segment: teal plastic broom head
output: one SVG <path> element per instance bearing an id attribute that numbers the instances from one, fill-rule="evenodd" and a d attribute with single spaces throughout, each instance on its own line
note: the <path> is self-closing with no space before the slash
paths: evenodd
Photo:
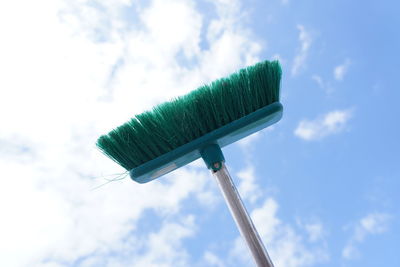
<path id="1" fill-rule="evenodd" d="M 209 168 L 214 168 L 213 164 L 224 160 L 220 148 L 225 146 L 262 129 L 280 120 L 282 116 L 282 106 L 279 102 L 279 96 L 281 73 L 281 68 L 277 61 L 264 61 L 252 66 L 242 69 L 226 78 L 219 79 L 188 94 L 157 106 L 151 110 L 138 115 L 109 133 L 100 137 L 97 142 L 97 146 L 109 157 L 129 171 L 132 179 L 140 183 L 145 183 L 172 171 L 202 157 Z"/>

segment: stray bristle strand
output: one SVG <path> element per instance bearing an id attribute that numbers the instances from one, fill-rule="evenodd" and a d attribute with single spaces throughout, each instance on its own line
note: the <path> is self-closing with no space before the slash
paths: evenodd
<path id="1" fill-rule="evenodd" d="M 97 146 L 109 157 L 126 169 L 129 170 L 173 150 L 178 147 L 183 145 L 231 122 L 241 118 L 263 107 L 279 100 L 279 92 L 281 73 L 280 64 L 276 61 L 264 61 L 250 67 L 242 69 L 228 77 L 217 80 L 208 85 L 204 85 L 188 94 L 157 106 L 152 109 L 136 116 L 126 123 L 113 130 L 108 134 L 100 137 L 97 142 Z"/>

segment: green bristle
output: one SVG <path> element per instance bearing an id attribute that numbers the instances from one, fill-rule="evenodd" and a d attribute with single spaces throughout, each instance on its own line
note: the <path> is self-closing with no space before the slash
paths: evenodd
<path id="1" fill-rule="evenodd" d="M 204 85 L 186 95 L 156 106 L 150 111 L 137 115 L 129 121 L 113 130 L 109 133 L 100 137 L 97 141 L 97 146 L 108 156 L 127 170 L 129 170 L 179 147 L 214 130 L 272 103 L 279 101 L 279 93 L 281 73 L 281 68 L 277 61 L 265 61 L 241 70 L 228 77 L 217 80 L 208 85 Z"/>

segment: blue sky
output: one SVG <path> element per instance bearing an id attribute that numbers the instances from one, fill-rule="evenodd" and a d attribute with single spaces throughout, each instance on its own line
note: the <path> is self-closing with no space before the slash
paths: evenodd
<path id="1" fill-rule="evenodd" d="M 0 3 L 0 31 L 2 35 L 0 77 L 0 168 L 3 174 L 0 184 L 0 208 L 3 218 L 0 224 L 0 266 L 254 266 L 213 178 L 200 160 L 146 185 L 136 184 L 128 178 L 101 186 L 108 177 L 114 178 L 124 170 L 102 155 L 94 146 L 97 137 L 142 111 L 171 98 L 188 92 L 203 84 L 264 59 L 279 59 L 283 69 L 281 100 L 284 106 L 284 115 L 281 121 L 272 127 L 223 149 L 227 163 L 245 203 L 277 267 L 326 266 L 400 266 L 400 257 L 397 249 L 400 238 L 399 208 L 400 168 L 399 162 L 400 136 L 397 80 L 400 64 L 397 50 L 400 46 L 398 4 L 393 1 L 352 1 L 234 0 L 202 1 L 180 0 L 159 1 L 101 0 L 81 1 L 48 0 L 40 2 L 16 1 Z"/>

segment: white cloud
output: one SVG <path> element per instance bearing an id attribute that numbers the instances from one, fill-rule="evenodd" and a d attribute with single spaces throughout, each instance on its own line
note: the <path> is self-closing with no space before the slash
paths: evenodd
<path id="1" fill-rule="evenodd" d="M 242 198 L 248 200 L 252 203 L 253 203 L 262 195 L 258 185 L 256 184 L 256 180 L 254 166 L 248 164 L 246 168 L 240 171 L 236 174 L 240 181 L 238 188 L 238 190 L 240 193 Z"/>
<path id="2" fill-rule="evenodd" d="M 248 149 L 255 141 L 259 140 L 262 135 L 262 132 L 259 131 L 244 138 L 240 140 L 236 143 L 238 145 L 244 150 Z M 272 125 L 271 127 L 273 127 Z M 267 129 L 269 129 L 268 127 Z"/>
<path id="3" fill-rule="evenodd" d="M 204 255 L 204 259 L 207 264 L 207 266 L 212 266 L 223 267 L 225 266 L 221 259 L 216 255 L 213 253 L 209 251 L 206 251 Z"/>
<path id="4" fill-rule="evenodd" d="M 312 75 L 311 79 L 312 78 L 319 86 L 319 87 L 324 88 L 324 83 L 322 77 L 321 77 L 317 75 Z"/>
<path id="5" fill-rule="evenodd" d="M 347 74 L 349 66 L 350 66 L 351 62 L 349 59 L 346 59 L 344 63 L 335 67 L 333 73 L 336 80 L 341 81 L 342 81 L 345 75 Z"/>
<path id="6" fill-rule="evenodd" d="M 190 261 L 190 256 L 182 243 L 186 239 L 194 236 L 196 229 L 193 215 L 188 215 L 184 217 L 176 219 L 172 222 L 168 220 L 164 221 L 159 230 L 155 231 L 149 231 L 139 234 L 133 238 L 132 237 L 117 244 L 114 243 L 112 248 L 108 251 L 100 250 L 95 251 L 88 257 L 84 257 L 79 264 L 79 266 L 135 266 L 133 267 L 150 266 L 164 267 L 171 266 L 188 266 Z"/>
<path id="7" fill-rule="evenodd" d="M 116 247 L 121 246 L 124 237 L 134 238 L 127 235 L 131 232 L 135 235 L 140 233 L 140 229 L 136 229 L 135 225 L 144 211 L 152 208 L 161 214 L 176 214 L 180 211 L 181 202 L 197 192 L 202 192 L 203 183 L 210 179 L 206 175 L 200 176 L 198 172 L 190 171 L 183 169 L 176 172 L 169 179 L 164 178 L 166 183 L 155 182 L 144 185 L 135 184 L 129 179 L 92 191 L 93 181 L 80 178 L 66 169 L 62 170 L 67 177 L 59 176 L 55 170 L 39 172 L 31 167 L 22 167 L 17 164 L 1 164 L 1 169 L 11 180 L 1 179 L 1 186 L 8 189 L 2 191 L 0 207 L 3 213 L 0 248 L 4 254 L 1 258 L 2 265 L 10 266 L 39 265 L 42 260 L 52 263 L 64 262 L 68 265 L 78 258 L 91 255 L 89 258 L 96 258 Z M 12 177 L 18 167 L 18 177 Z M 56 178 L 50 180 L 46 174 Z M 125 249 L 133 250 L 134 246 Z"/>
<path id="8" fill-rule="evenodd" d="M 351 110 L 335 110 L 323 115 L 318 118 L 314 120 L 301 120 L 298 125 L 294 132 L 295 135 L 303 139 L 308 141 L 320 139 L 333 134 L 338 133 L 344 129 L 346 125 L 352 114 Z"/>
<path id="9" fill-rule="evenodd" d="M 324 81 L 324 79 L 320 76 L 315 74 L 311 76 L 311 79 L 317 83 L 319 87 L 325 91 L 326 93 L 330 93 L 333 92 L 333 89 L 329 82 Z"/>
<path id="10" fill-rule="evenodd" d="M 303 25 L 297 25 L 298 31 L 299 29 L 299 34 L 300 48 L 297 55 L 294 58 L 292 67 L 291 72 L 292 75 L 297 75 L 302 68 L 304 68 L 304 65 L 306 60 L 308 56 L 308 52 L 312 42 L 311 34 L 307 31 Z"/>
<path id="11" fill-rule="evenodd" d="M 355 259 L 360 257 L 360 253 L 356 247 L 352 244 L 348 244 L 343 248 L 342 253 L 342 257 L 345 259 Z"/>
<path id="12" fill-rule="evenodd" d="M 356 246 L 364 242 L 367 236 L 371 235 L 375 235 L 385 233 L 388 229 L 391 216 L 389 214 L 374 212 L 376 213 L 371 213 L 360 219 L 353 228 L 353 232 L 342 251 L 342 257 L 345 259 L 354 259 L 358 258 L 362 255 Z"/>
<path id="13" fill-rule="evenodd" d="M 281 221 L 277 216 L 278 206 L 277 202 L 272 197 L 265 200 L 262 206 L 252 211 L 251 216 L 256 227 L 260 235 L 275 266 L 286 267 L 309 266 L 327 261 L 329 258 L 326 247 L 319 242 L 312 245 L 304 240 L 304 234 L 300 232 L 296 232 L 292 226 Z M 240 261 L 241 266 L 252 266 L 253 261 L 250 258 L 250 253 L 241 238 L 236 238 L 234 247 L 231 252 L 231 261 L 236 263 Z"/>
<path id="14" fill-rule="evenodd" d="M 248 200 L 253 204 L 264 194 L 257 183 L 257 178 L 255 172 L 255 167 L 252 161 L 252 155 L 254 155 L 253 151 L 255 147 L 255 143 L 263 137 L 263 132 L 272 131 L 275 126 L 271 126 L 261 131 L 255 133 L 240 140 L 235 144 L 239 146 L 243 154 L 242 161 L 246 163 L 246 167 L 240 171 L 236 172 L 236 175 L 239 179 L 238 189 L 243 199 Z"/>
<path id="15" fill-rule="evenodd" d="M 365 232 L 366 233 L 374 234 L 378 234 L 386 232 L 388 228 L 388 222 L 390 218 L 391 217 L 387 214 L 383 213 L 371 213 L 365 217 L 360 220 L 360 225 Z M 358 240 L 362 240 L 364 236 L 360 233 L 358 233 L 357 238 Z"/>
<path id="16" fill-rule="evenodd" d="M 319 240 L 323 237 L 324 233 L 323 226 L 321 223 L 317 222 L 315 223 L 311 223 L 304 225 L 305 228 L 308 233 L 310 242 L 315 242 Z"/>
<path id="17" fill-rule="evenodd" d="M 182 244 L 182 239 L 192 236 L 194 233 L 194 216 L 187 216 L 182 223 L 164 223 L 160 231 L 156 233 L 152 233 L 143 240 L 145 248 L 146 254 L 142 255 L 137 255 L 136 257 L 132 257 L 133 261 L 132 264 L 127 264 L 123 266 L 135 266 L 139 267 L 144 266 L 189 266 L 189 256 L 184 248 Z"/>
<path id="18" fill-rule="evenodd" d="M 82 265 L 93 266 L 105 265 L 124 266 L 127 260 L 111 255 L 130 256 L 130 252 L 137 256 L 133 264 L 144 262 L 155 265 L 163 261 L 156 254 L 161 251 L 166 264 L 174 266 L 185 265 L 188 257 L 180 241 L 195 234 L 196 221 L 190 217 L 180 222 L 162 221 L 158 231 L 146 237 L 153 241 L 147 246 L 141 246 L 142 254 L 135 250 L 136 241 L 141 241 L 140 229 L 134 228 L 147 210 L 154 210 L 158 216 L 172 214 L 186 218 L 180 213 L 182 202 L 191 197 L 207 203 L 213 202 L 213 195 L 205 194 L 210 178 L 206 170 L 199 172 L 196 167 L 182 169 L 159 181 L 143 185 L 136 184 L 128 179 L 112 183 L 95 190 L 90 189 L 104 182 L 88 178 L 104 173 L 120 172 L 120 168 L 94 148 L 95 140 L 99 135 L 124 122 L 134 114 L 172 97 L 186 92 L 203 83 L 257 60 L 261 47 L 241 24 L 238 14 L 242 11 L 238 2 L 234 5 L 221 1 L 216 3 L 217 16 L 206 30 L 208 47 L 203 49 L 200 45 L 205 16 L 197 11 L 193 0 L 153 1 L 144 7 L 128 1 L 77 1 L 51 0 L 38 3 L 30 1 L 3 1 L 0 5 L 0 31 L 2 35 L 0 70 L 0 119 L 2 126 L 0 142 L 6 144 L 7 153 L 0 152 L 0 168 L 4 177 L 0 182 L 0 209 L 2 213 L 2 227 L 0 231 L 0 266 L 66 266 L 82 259 Z M 129 11 L 133 19 L 137 19 L 136 24 L 123 19 Z M 158 242 L 169 245 L 163 250 L 156 246 Z M 180 59 L 191 61 L 189 66 L 179 63 Z M 174 230 L 179 234 L 171 236 Z"/>
<path id="19" fill-rule="evenodd" d="M 296 220 L 298 226 L 304 230 L 307 233 L 308 237 L 308 241 L 311 243 L 323 241 L 325 242 L 325 237 L 327 234 L 322 223 L 318 220 L 314 218 L 309 218 L 305 221 L 298 218 Z"/>

